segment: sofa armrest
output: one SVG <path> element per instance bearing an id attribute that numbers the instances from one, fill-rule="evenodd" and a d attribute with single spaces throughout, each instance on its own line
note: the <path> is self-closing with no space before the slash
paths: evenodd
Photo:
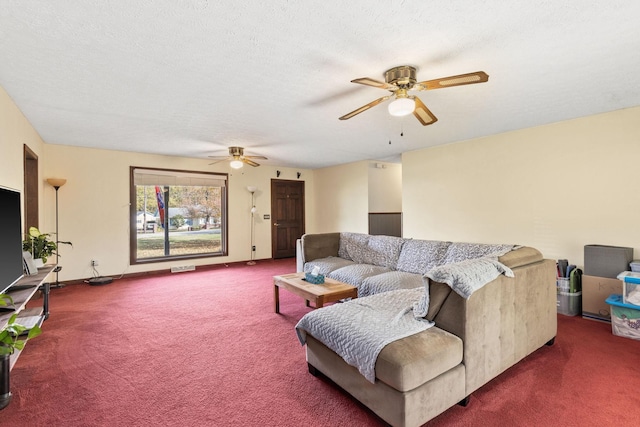
<path id="1" fill-rule="evenodd" d="M 303 272 L 304 263 L 303 259 L 302 250 L 302 240 L 297 238 L 296 243 L 296 272 Z"/>
<path id="2" fill-rule="evenodd" d="M 303 264 L 313 260 L 332 256 L 337 257 L 340 243 L 340 233 L 336 232 L 337 233 L 330 233 L 308 234 L 303 235 L 301 239 L 301 260 Z"/>
<path id="3" fill-rule="evenodd" d="M 531 247 L 524 246 L 517 249 L 511 251 L 500 257 L 498 260 L 505 265 L 511 269 L 530 264 L 543 260 L 543 256 L 541 252 L 536 249 Z"/>

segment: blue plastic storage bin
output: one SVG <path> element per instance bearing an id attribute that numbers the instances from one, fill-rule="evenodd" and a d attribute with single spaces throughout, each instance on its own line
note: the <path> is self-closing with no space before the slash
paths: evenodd
<path id="1" fill-rule="evenodd" d="M 619 336 L 639 340 L 640 340 L 640 307 L 632 304 L 624 304 L 622 295 L 616 294 L 612 294 L 606 299 L 606 303 L 611 306 L 611 314 L 612 334 Z"/>

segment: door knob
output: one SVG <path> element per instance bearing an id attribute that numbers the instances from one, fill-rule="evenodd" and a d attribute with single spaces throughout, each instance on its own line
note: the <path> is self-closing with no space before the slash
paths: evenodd
<path id="1" fill-rule="evenodd" d="M 277 223 L 272 224 L 275 226 L 279 226 L 281 224 Z"/>

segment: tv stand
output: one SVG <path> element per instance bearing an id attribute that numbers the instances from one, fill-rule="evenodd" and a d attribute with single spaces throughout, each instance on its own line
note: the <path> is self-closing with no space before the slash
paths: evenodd
<path id="1" fill-rule="evenodd" d="M 11 296 L 14 302 L 14 308 L 4 307 L 0 307 L 9 310 L 0 310 L 0 327 L 4 327 L 8 322 L 11 316 L 17 313 L 17 324 L 21 317 L 39 316 L 40 320 L 37 323 L 39 327 L 49 316 L 49 296 L 50 284 L 44 280 L 54 271 L 55 265 L 46 265 L 43 267 L 39 268 L 37 275 L 27 275 L 5 290 L 5 293 Z M 38 290 L 42 291 L 43 303 L 42 307 L 26 308 L 27 303 L 31 300 Z M 17 349 L 11 356 L 10 365 L 10 369 L 12 369 L 20 355 L 21 351 Z"/>

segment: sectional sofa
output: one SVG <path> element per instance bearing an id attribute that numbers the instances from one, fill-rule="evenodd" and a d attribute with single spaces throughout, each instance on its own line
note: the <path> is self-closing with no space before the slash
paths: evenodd
<path id="1" fill-rule="evenodd" d="M 359 299 L 312 311 L 303 317 L 297 327 L 298 336 L 305 345 L 308 370 L 314 375 L 323 374 L 393 426 L 419 426 L 457 403 L 466 404 L 472 392 L 544 345 L 553 343 L 557 331 L 555 273 L 555 262 L 546 259 L 534 248 L 509 245 L 487 245 L 408 239 L 352 233 L 305 234 L 298 243 L 298 269 L 309 272 L 316 266 L 322 274 L 358 286 Z M 347 357 L 327 337 L 340 336 L 350 340 L 358 334 L 358 325 L 352 330 L 355 319 L 372 314 L 396 319 L 393 302 L 408 297 L 416 300 L 412 310 L 424 310 L 419 319 L 430 327 L 384 345 L 374 357 L 374 375 L 370 377 Z M 480 263 L 487 272 L 495 267 L 497 272 L 470 291 L 463 285 Z M 350 309 L 345 320 L 338 312 Z M 426 300 L 427 306 L 419 307 Z"/>

